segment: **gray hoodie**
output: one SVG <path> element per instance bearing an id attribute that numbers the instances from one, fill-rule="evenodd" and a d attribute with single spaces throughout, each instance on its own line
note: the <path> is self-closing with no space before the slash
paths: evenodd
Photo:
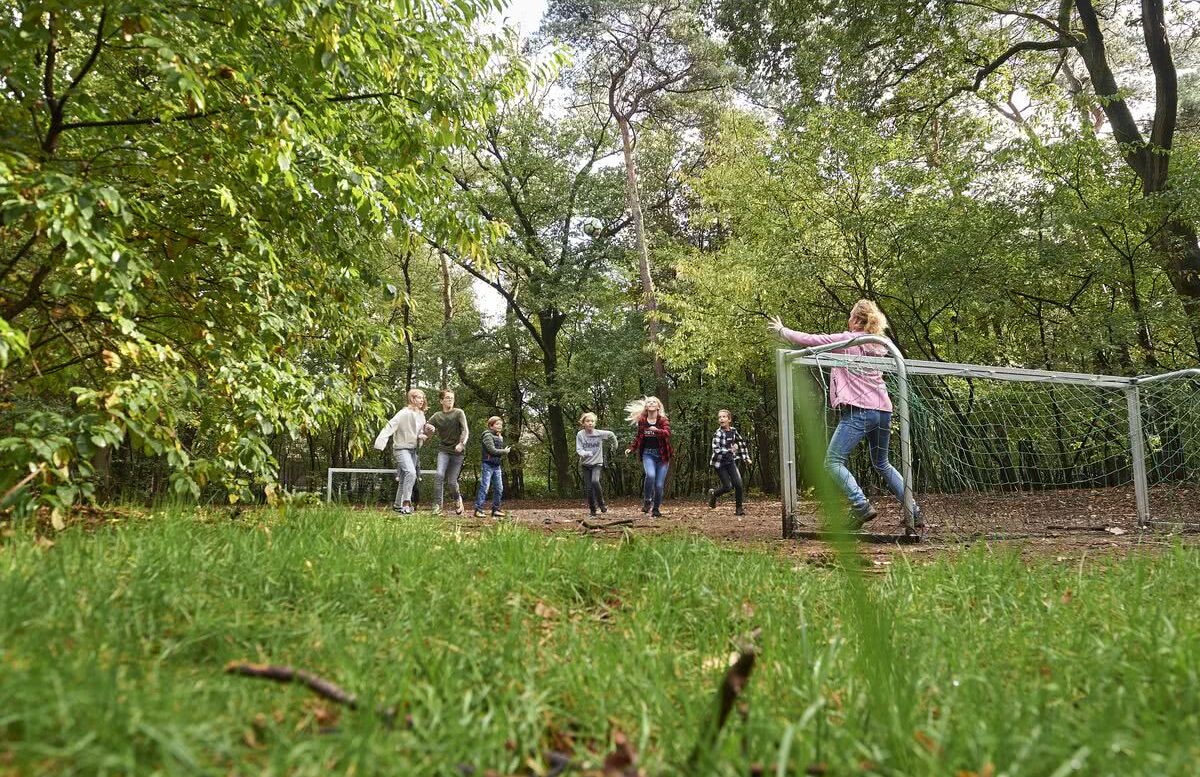
<path id="1" fill-rule="evenodd" d="M 617 439 L 615 434 L 611 431 L 595 429 L 590 433 L 582 429 L 577 432 L 576 444 L 577 453 L 580 457 L 580 464 L 584 466 L 600 466 L 604 464 L 604 446 L 606 441 L 611 440 L 614 450 L 617 446 Z"/>

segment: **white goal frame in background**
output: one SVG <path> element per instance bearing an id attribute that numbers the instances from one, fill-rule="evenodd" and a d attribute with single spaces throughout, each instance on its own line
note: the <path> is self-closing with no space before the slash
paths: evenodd
<path id="1" fill-rule="evenodd" d="M 913 444 L 910 423 L 910 376 L 924 375 L 1094 387 L 1121 390 L 1126 398 L 1126 419 L 1138 526 L 1144 528 L 1152 523 L 1146 464 L 1146 440 L 1143 430 L 1142 387 L 1174 379 L 1200 379 L 1200 367 L 1156 375 L 1129 377 L 914 360 L 906 360 L 891 339 L 875 335 L 863 335 L 834 344 L 802 349 L 779 349 L 776 353 L 780 482 L 781 486 L 783 537 L 790 538 L 795 530 L 799 500 L 796 450 L 795 403 L 795 368 L 801 366 L 820 368 L 843 367 L 876 370 L 895 376 L 894 397 L 899 424 L 900 470 L 905 486 L 903 512 L 908 534 L 913 532 Z M 878 344 L 887 348 L 888 356 L 869 356 L 834 352 L 860 344 Z M 813 407 L 821 407 L 828 399 L 824 396 L 813 398 Z"/>

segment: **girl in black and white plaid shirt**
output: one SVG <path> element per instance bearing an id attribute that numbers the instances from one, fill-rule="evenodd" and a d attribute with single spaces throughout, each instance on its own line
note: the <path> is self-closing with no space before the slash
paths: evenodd
<path id="1" fill-rule="evenodd" d="M 751 463 L 749 447 L 745 440 L 731 423 L 731 414 L 727 409 L 723 409 L 718 412 L 719 427 L 714 434 L 712 441 L 712 452 L 709 465 L 716 469 L 721 482 L 721 488 L 709 490 L 709 507 L 716 508 L 717 498 L 733 489 L 735 497 L 735 515 L 744 515 L 743 504 L 743 484 L 741 475 L 737 465 L 738 461 L 744 461 L 747 465 Z"/>

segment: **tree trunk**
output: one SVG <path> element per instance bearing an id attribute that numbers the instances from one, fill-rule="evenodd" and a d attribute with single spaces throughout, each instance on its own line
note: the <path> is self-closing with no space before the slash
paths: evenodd
<path id="1" fill-rule="evenodd" d="M 453 305 L 449 261 L 449 257 L 442 251 L 440 257 L 443 299 L 443 319 L 445 327 L 450 327 L 453 315 Z M 440 389 L 445 390 L 449 388 L 450 361 L 439 357 Z"/>
<path id="2" fill-rule="evenodd" d="M 508 457 L 509 465 L 507 473 L 509 481 L 505 491 L 514 499 L 523 499 L 525 495 L 524 486 L 524 453 L 520 446 L 520 442 L 523 431 L 524 418 L 523 407 L 524 399 L 519 380 L 520 356 L 519 341 L 516 335 L 516 322 L 512 304 L 508 303 L 506 307 L 506 326 L 511 372 L 509 421 L 512 429 L 513 448 Z"/>
<path id="3" fill-rule="evenodd" d="M 638 184 L 638 177 L 633 152 L 633 138 L 628 118 L 614 112 L 620 130 L 626 173 L 626 196 L 635 235 L 639 258 L 639 274 L 643 295 L 642 307 L 646 317 L 648 340 L 653 355 L 657 397 L 667 405 L 669 391 L 666 381 L 665 365 L 658 351 L 659 341 L 659 329 L 656 315 L 657 301 L 651 270 Z"/>
<path id="4" fill-rule="evenodd" d="M 405 394 L 411 390 L 414 370 L 414 344 L 411 326 L 412 302 L 412 285 L 410 272 L 411 252 L 405 250 L 402 265 L 402 273 L 404 285 L 404 297 L 402 305 L 403 323 L 403 337 L 406 354 Z"/>
<path id="5" fill-rule="evenodd" d="M 569 495 L 571 485 L 566 438 L 565 418 L 562 405 L 562 397 L 557 374 L 557 339 L 564 317 L 560 312 L 551 309 L 538 312 L 543 356 L 543 365 L 546 383 L 547 403 L 547 434 L 551 443 L 552 465 L 557 493 L 564 497 Z"/>

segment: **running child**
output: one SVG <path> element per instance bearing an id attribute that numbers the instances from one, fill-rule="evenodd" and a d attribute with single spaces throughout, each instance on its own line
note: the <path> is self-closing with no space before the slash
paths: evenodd
<path id="1" fill-rule="evenodd" d="M 431 509 L 434 514 L 441 514 L 444 495 L 447 490 L 456 503 L 455 514 L 462 515 L 464 511 L 463 502 L 459 486 L 459 479 L 465 455 L 465 447 L 469 434 L 467 419 L 463 410 L 455 407 L 455 392 L 447 389 L 438 393 L 442 409 L 428 418 L 426 428 L 427 434 L 438 436 L 439 450 L 437 459 L 433 498 Z"/>
<path id="2" fill-rule="evenodd" d="M 673 453 L 670 441 L 669 419 L 658 397 L 649 396 L 626 404 L 627 420 L 636 427 L 636 436 L 625 453 L 640 456 L 645 475 L 642 513 L 651 512 L 652 517 L 661 517 L 661 506 L 665 481 Z"/>
<path id="3" fill-rule="evenodd" d="M 601 479 L 604 463 L 604 451 L 606 443 L 611 442 L 613 449 L 617 448 L 617 437 L 612 431 L 595 429 L 597 417 L 594 413 L 586 412 L 581 415 L 579 422 L 581 429 L 577 432 L 576 441 L 577 454 L 580 458 L 581 477 L 591 516 L 597 515 L 597 508 L 602 514 L 607 512 L 602 492 Z"/>
<path id="4" fill-rule="evenodd" d="M 740 516 L 744 515 L 743 502 L 743 480 L 737 464 L 740 460 L 748 465 L 752 463 L 748 445 L 737 429 L 733 427 L 731 413 L 726 409 L 720 409 L 718 413 L 718 427 L 712 439 L 710 464 L 717 472 L 722 487 L 708 490 L 710 509 L 715 509 L 719 497 L 733 490 L 735 497 L 735 515 Z"/>
<path id="5" fill-rule="evenodd" d="M 503 420 L 496 415 L 487 419 L 487 427 L 481 436 L 481 462 L 480 479 L 474 506 L 474 518 L 484 518 L 483 505 L 487 496 L 490 484 L 493 495 L 491 513 L 492 518 L 501 519 L 506 517 L 501 508 L 503 492 L 503 457 L 511 451 L 511 447 L 506 447 L 502 434 L 503 430 Z"/>
<path id="6" fill-rule="evenodd" d="M 384 450 L 390 436 L 396 468 L 397 488 L 392 509 L 401 514 L 413 513 L 412 493 L 420 471 L 418 453 L 418 447 L 427 439 L 423 431 L 426 421 L 423 409 L 425 405 L 425 394 L 419 389 L 412 389 L 407 394 L 407 405 L 393 416 L 375 439 L 374 446 L 377 450 Z"/>

